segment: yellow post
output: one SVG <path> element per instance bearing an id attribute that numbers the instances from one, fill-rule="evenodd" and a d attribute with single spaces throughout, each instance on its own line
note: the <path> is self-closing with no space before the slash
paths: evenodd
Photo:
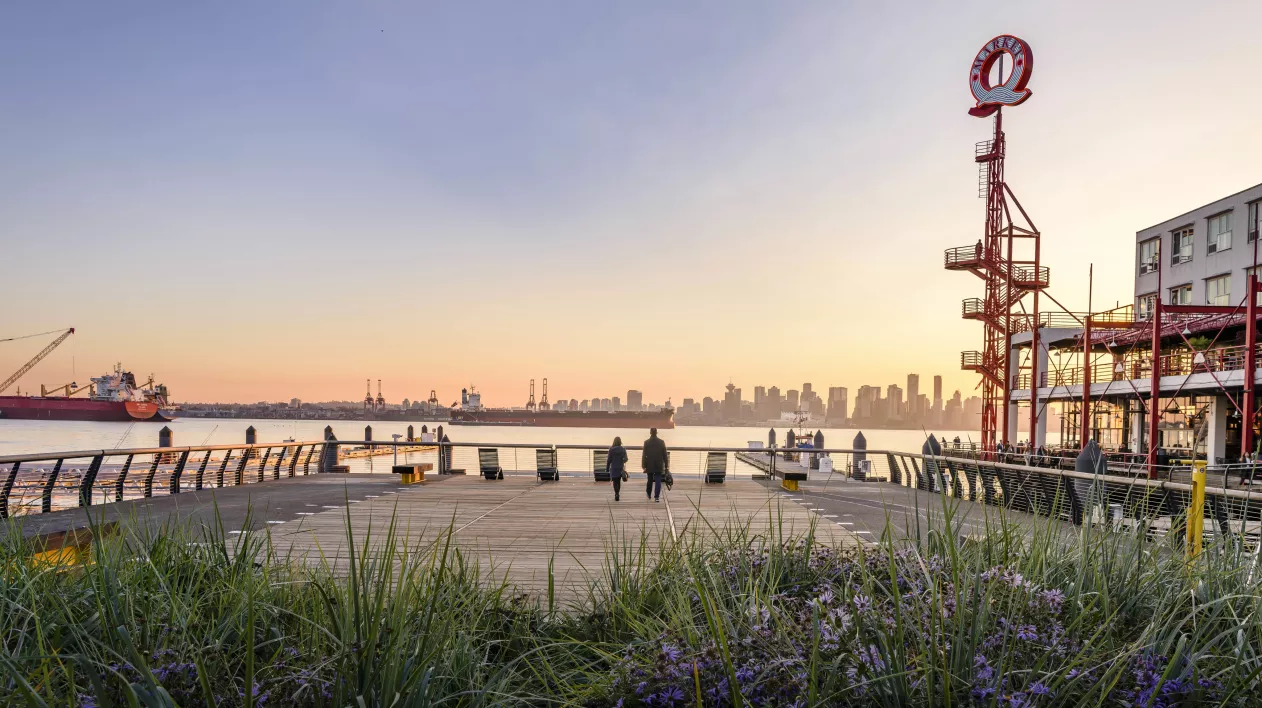
<path id="1" fill-rule="evenodd" d="M 1187 513 L 1187 540 L 1186 551 L 1188 559 L 1193 559 L 1198 556 L 1202 548 L 1202 538 L 1204 519 L 1204 510 L 1206 483 L 1206 462 L 1197 460 L 1194 464 L 1192 475 L 1192 484 L 1193 488 L 1189 507 Z"/>
<path id="2" fill-rule="evenodd" d="M 786 490 L 795 492 L 799 489 L 797 480 L 782 479 L 782 488 Z"/>

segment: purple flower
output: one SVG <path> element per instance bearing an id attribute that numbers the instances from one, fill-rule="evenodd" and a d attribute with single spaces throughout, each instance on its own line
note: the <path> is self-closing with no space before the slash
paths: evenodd
<path id="1" fill-rule="evenodd" d="M 1051 696 L 1051 691 L 1041 682 L 1036 682 L 1028 688 L 1028 693 L 1032 695 L 1043 696 Z"/>

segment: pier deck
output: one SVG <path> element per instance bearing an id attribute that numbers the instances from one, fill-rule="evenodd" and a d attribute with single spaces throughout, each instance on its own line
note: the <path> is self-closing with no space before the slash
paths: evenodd
<path id="1" fill-rule="evenodd" d="M 706 485 L 695 479 L 681 479 L 659 504 L 645 499 L 643 476 L 635 476 L 623 486 L 622 502 L 614 503 L 611 484 L 564 476 L 560 482 L 540 482 L 531 476 L 511 475 L 498 482 L 474 476 L 433 477 L 420 484 L 401 486 L 396 475 L 353 475 L 310 476 L 92 507 L 94 518 L 125 523 L 214 523 L 216 506 L 226 529 L 269 527 L 274 550 L 302 563 L 328 563 L 335 571 L 345 571 L 349 564 L 348 537 L 360 548 L 366 539 L 380 542 L 393 518 L 401 545 L 414 546 L 431 542 L 452 528 L 454 542 L 466 555 L 477 559 L 493 582 L 503 579 L 529 593 L 541 595 L 547 591 L 550 566 L 556 595 L 561 602 L 575 597 L 600 570 L 610 547 L 637 553 L 642 543 L 650 556 L 666 543 L 685 534 L 722 532 L 739 524 L 752 535 L 766 535 L 771 528 L 785 535 L 805 533 L 814 522 L 819 542 L 831 545 L 858 544 L 862 537 L 749 479 L 730 479 L 724 484 Z M 87 525 L 85 510 L 66 510 L 21 519 L 27 536 L 62 532 Z"/>

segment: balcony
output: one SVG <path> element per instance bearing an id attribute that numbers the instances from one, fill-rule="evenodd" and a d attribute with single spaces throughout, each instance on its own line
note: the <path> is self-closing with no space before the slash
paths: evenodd
<path id="1" fill-rule="evenodd" d="M 1036 269 L 1032 266 L 1017 266 L 1012 268 L 1011 276 L 1014 287 L 1027 290 L 1040 290 L 1048 287 L 1050 280 L 1050 269 L 1044 265 Z"/>
<path id="2" fill-rule="evenodd" d="M 1246 346 L 1232 346 L 1199 351 L 1182 350 L 1169 353 L 1159 357 L 1160 377 L 1179 376 L 1209 372 L 1218 373 L 1242 370 L 1245 366 Z M 1151 378 L 1151 360 L 1146 356 L 1126 356 L 1114 362 L 1100 362 L 1092 365 L 1091 383 L 1102 383 Z M 1040 372 L 1040 387 L 1079 385 L 1083 383 L 1081 366 L 1057 370 Z M 1027 390 L 1030 386 L 1030 375 L 1028 371 L 1014 377 L 1014 389 Z M 1257 364 L 1262 365 L 1262 345 L 1257 355 Z"/>
<path id="3" fill-rule="evenodd" d="M 977 372 L 993 382 L 996 386 L 1002 386 L 1003 382 L 1002 377 L 996 374 L 984 361 L 983 354 L 977 351 L 965 351 L 961 353 L 961 370 Z"/>
<path id="4" fill-rule="evenodd" d="M 984 257 L 983 251 L 979 243 L 978 244 L 947 249 L 944 254 L 944 267 L 948 270 L 966 270 L 982 275 L 987 266 Z"/>

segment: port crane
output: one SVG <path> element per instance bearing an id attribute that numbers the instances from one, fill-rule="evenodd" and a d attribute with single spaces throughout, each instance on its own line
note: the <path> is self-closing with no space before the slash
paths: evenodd
<path id="1" fill-rule="evenodd" d="M 0 384 L 0 395 L 9 388 L 54 350 L 71 335 L 76 331 L 73 327 L 66 330 L 12 375 Z M 7 341 L 26 337 L 14 337 Z M 40 336 L 38 335 L 26 335 L 30 336 Z M 49 334 L 52 332 L 42 333 Z"/>

